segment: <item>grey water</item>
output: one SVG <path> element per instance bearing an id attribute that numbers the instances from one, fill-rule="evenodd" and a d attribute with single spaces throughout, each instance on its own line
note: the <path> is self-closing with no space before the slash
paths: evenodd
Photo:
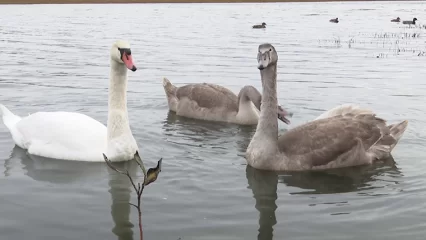
<path id="1" fill-rule="evenodd" d="M 426 232 L 426 96 L 426 29 L 421 27 L 426 21 L 426 2 L 333 2 L 326 3 L 176 4 L 70 5 L 1 5 L 0 10 L 0 102 L 16 114 L 23 116 L 39 111 L 72 111 L 84 113 L 106 124 L 109 69 L 109 48 L 116 39 L 126 39 L 131 43 L 133 56 L 138 71 L 129 73 L 128 104 L 131 127 L 147 166 L 154 167 L 158 158 L 163 157 L 163 169 L 157 181 L 146 188 L 143 198 L 143 222 L 145 239 L 184 240 L 256 239 L 260 240 L 283 239 L 424 239 Z M 252 85 L 261 90 L 260 77 L 256 64 L 257 46 L 265 42 L 273 43 L 279 53 L 278 102 L 294 113 L 290 126 L 280 123 L 281 132 L 311 120 L 326 110 L 343 103 L 354 103 L 371 109 L 391 123 L 407 119 L 410 125 L 393 153 L 393 158 L 370 166 L 311 173 L 276 173 L 256 170 L 246 165 L 244 152 L 256 128 L 186 119 L 169 113 L 161 82 L 163 77 L 167 77 L 178 86 L 189 83 L 206 82 L 221 84 L 236 92 L 244 85 Z M 138 239 L 137 213 L 127 202 L 136 200 L 128 179 L 108 169 L 104 163 L 94 163 L 52 160 L 28 155 L 24 150 L 16 147 L 6 127 L 0 123 L 0 240 L 45 239 Z M 415 27 L 389 21 L 399 16 L 403 20 L 420 19 Z M 132 175 L 142 176 L 134 162 L 119 165 L 130 169 Z M 267 29 L 251 29 L 251 25 L 267 22 Z M 341 20 L 337 25 L 328 21 L 335 16 Z"/>

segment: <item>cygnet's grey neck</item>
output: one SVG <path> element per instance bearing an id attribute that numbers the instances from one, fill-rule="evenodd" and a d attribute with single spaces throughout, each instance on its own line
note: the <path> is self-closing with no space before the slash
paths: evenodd
<path id="1" fill-rule="evenodd" d="M 260 93 L 259 93 L 257 89 L 252 86 L 244 86 L 240 91 L 238 97 L 238 102 L 239 106 L 246 103 L 246 102 L 251 101 L 256 107 L 260 112 L 260 109 L 261 101 L 262 97 Z"/>
<path id="2" fill-rule="evenodd" d="M 262 133 L 263 137 L 267 138 L 272 141 L 276 142 L 278 137 L 277 104 L 278 106 L 277 97 L 276 81 L 277 75 L 277 64 L 270 64 L 268 67 L 260 71 L 263 90 L 262 96 L 260 116 L 258 125 L 256 131 Z"/>

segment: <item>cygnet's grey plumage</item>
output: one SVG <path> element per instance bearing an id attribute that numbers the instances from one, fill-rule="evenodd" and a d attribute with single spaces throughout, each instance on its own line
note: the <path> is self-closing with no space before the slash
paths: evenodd
<path id="1" fill-rule="evenodd" d="M 174 86 L 167 78 L 163 78 L 163 86 L 166 93 L 169 109 L 177 114 L 177 115 L 195 119 L 234 123 L 244 125 L 254 125 L 258 124 L 259 112 L 262 98 L 260 92 L 252 86 L 244 86 L 240 91 L 238 96 L 228 89 L 219 85 L 207 83 L 190 84 L 179 87 Z M 292 114 L 285 111 L 279 106 L 276 110 L 277 117 L 284 122 L 288 123 L 286 116 Z"/>
<path id="2" fill-rule="evenodd" d="M 270 44 L 263 44 L 259 46 L 258 61 L 258 68 L 260 69 L 263 93 L 259 122 L 255 133 L 246 151 L 246 157 L 248 164 L 255 168 L 269 170 L 282 171 L 286 170 L 295 171 L 328 169 L 346 167 L 358 165 L 369 164 L 376 160 L 388 157 L 406 129 L 408 122 L 404 121 L 391 125 L 386 125 L 386 121 L 378 117 L 370 111 L 358 108 L 339 107 L 330 111 L 316 120 L 301 125 L 290 130 L 278 137 L 278 124 L 273 111 L 277 105 L 277 91 L 276 84 L 278 55 L 274 47 Z"/>

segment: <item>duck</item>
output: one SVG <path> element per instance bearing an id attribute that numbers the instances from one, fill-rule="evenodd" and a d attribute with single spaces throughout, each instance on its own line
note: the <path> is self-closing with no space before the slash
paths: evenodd
<path id="1" fill-rule="evenodd" d="M 413 18 L 413 20 L 411 21 L 405 20 L 407 21 L 403 21 L 403 24 L 407 24 L 411 25 L 411 24 L 415 25 L 417 20 L 417 18 Z"/>
<path id="2" fill-rule="evenodd" d="M 257 125 L 259 118 L 259 113 L 262 96 L 256 88 L 250 85 L 243 86 L 238 95 L 226 88 L 217 84 L 207 83 L 201 83 L 189 84 L 179 87 L 172 84 L 168 78 L 163 77 L 163 85 L 167 100 L 169 111 L 176 113 L 176 115 L 194 119 L 210 121 L 233 123 L 240 125 Z M 288 117 L 292 117 L 293 113 L 284 109 L 282 106 L 277 106 L 275 111 L 278 119 L 287 124 L 290 124 Z"/>
<path id="3" fill-rule="evenodd" d="M 400 17 L 395 18 L 397 19 L 392 19 L 391 22 L 400 22 Z"/>
<path id="4" fill-rule="evenodd" d="M 333 23 L 338 23 L 339 22 L 338 18 L 334 18 L 336 19 L 330 19 L 329 21 Z"/>
<path id="5" fill-rule="evenodd" d="M 278 135 L 277 120 L 275 120 L 275 110 L 277 106 L 277 69 L 278 55 L 273 45 L 269 43 L 259 44 L 257 57 L 262 83 L 262 100 L 259 121 L 254 134 L 246 150 L 245 156 L 248 164 L 256 169 L 276 171 L 313 171 L 371 164 L 375 161 L 388 157 L 403 135 L 408 125 L 408 120 L 388 125 L 384 119 L 377 117 L 375 113 L 361 108 L 337 107 L 328 111 L 317 119 L 288 130 L 284 134 Z"/>
<path id="6" fill-rule="evenodd" d="M 4 124 L 8 129 L 15 144 L 21 148 L 26 150 L 29 154 L 53 159 L 94 162 L 104 162 L 103 154 L 106 154 L 109 160 L 116 162 L 123 161 L 127 161 L 133 159 L 138 147 L 131 130 L 129 124 L 126 93 L 127 89 L 127 74 L 128 70 L 135 72 L 137 69 L 133 61 L 130 45 L 126 40 L 116 40 L 110 49 L 110 73 L 109 88 L 108 115 L 107 126 L 95 119 L 87 115 L 76 112 L 57 111 L 51 112 L 40 111 L 23 117 L 14 114 L 4 105 L 0 103 L 0 114 Z"/>
<path id="7" fill-rule="evenodd" d="M 265 22 L 261 22 L 263 23 L 259 25 L 253 25 L 252 28 L 266 28 L 266 24 L 267 25 Z"/>

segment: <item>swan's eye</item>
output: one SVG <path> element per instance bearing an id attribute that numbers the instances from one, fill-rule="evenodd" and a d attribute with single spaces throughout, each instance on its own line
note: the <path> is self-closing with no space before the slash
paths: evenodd
<path id="1" fill-rule="evenodd" d="M 270 47 L 269 51 L 271 52 L 272 50 Z"/>
<path id="2" fill-rule="evenodd" d="M 122 58 L 124 52 L 123 49 L 122 49 L 118 47 L 119 52 L 120 54 L 120 58 Z"/>
<path id="3" fill-rule="evenodd" d="M 120 53 L 120 57 L 122 58 L 124 53 L 126 53 L 126 55 L 131 55 L 131 51 L 130 48 L 118 48 L 118 49 Z"/>

